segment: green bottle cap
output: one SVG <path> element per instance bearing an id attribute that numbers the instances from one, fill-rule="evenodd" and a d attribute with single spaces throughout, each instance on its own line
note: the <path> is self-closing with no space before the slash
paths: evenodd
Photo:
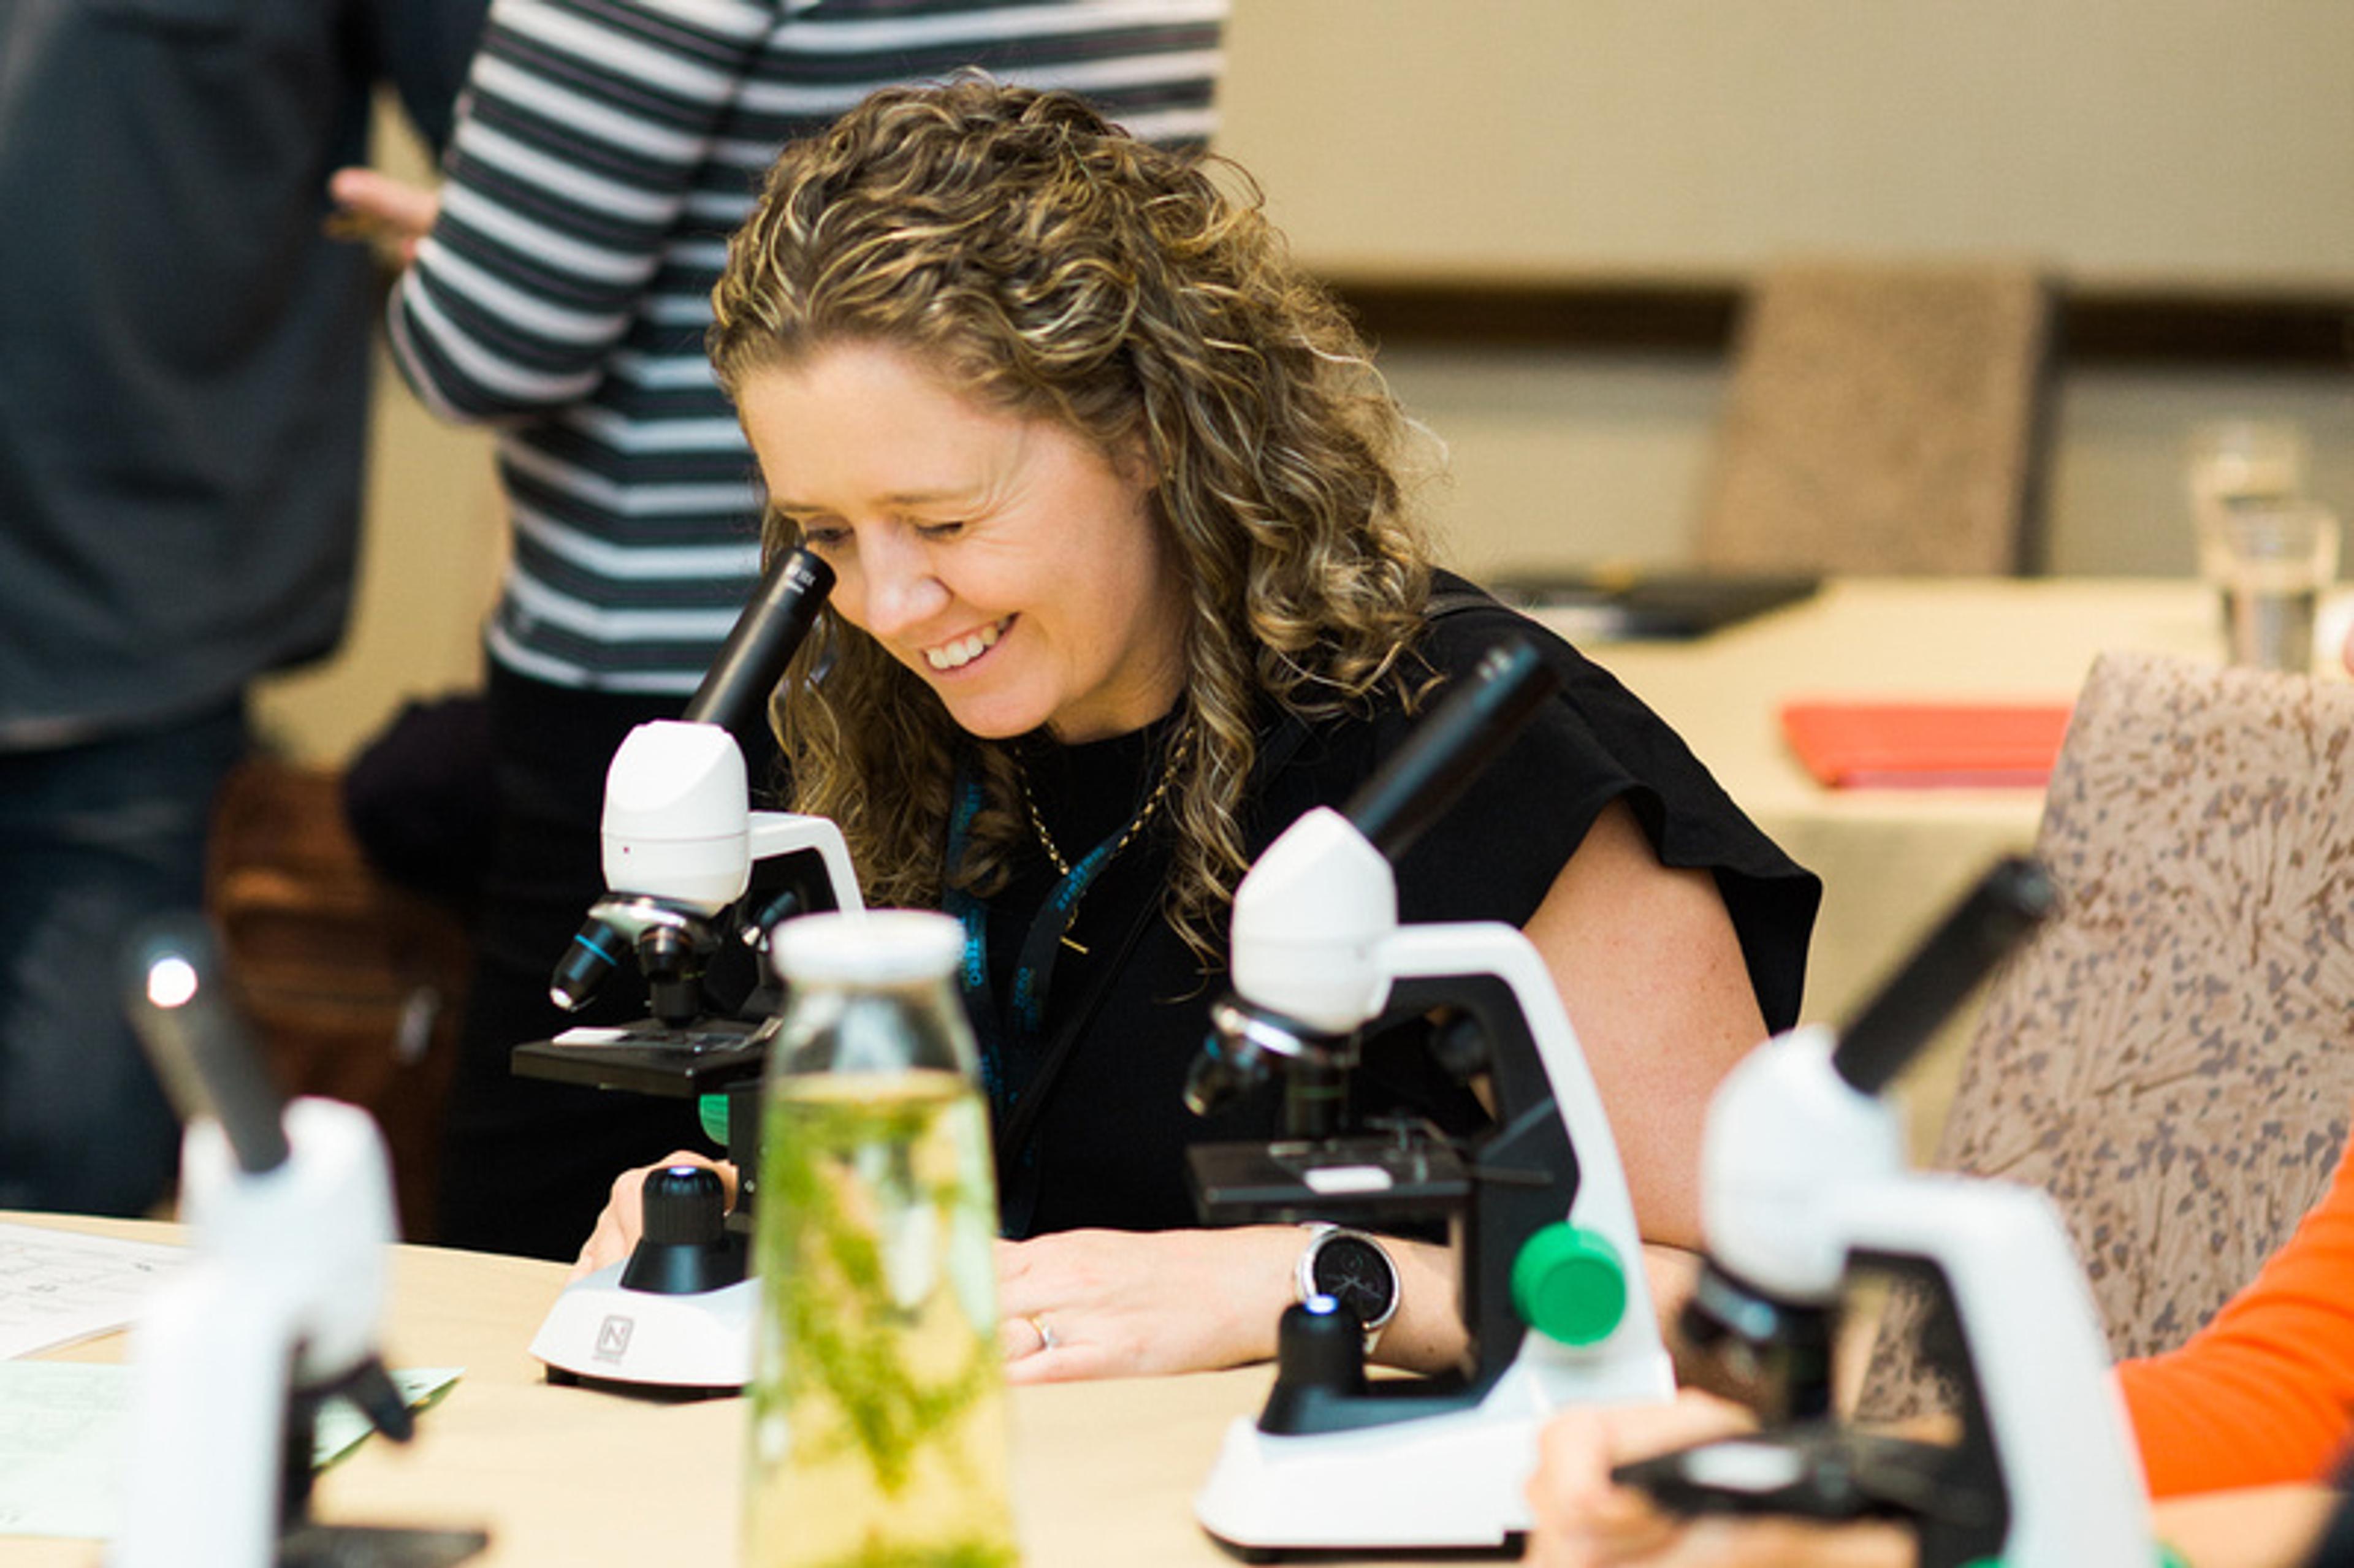
<path id="1" fill-rule="evenodd" d="M 1510 1280 L 1513 1306 L 1523 1322 L 1562 1343 L 1578 1347 L 1596 1343 L 1608 1336 L 1623 1319 L 1628 1297 L 1624 1264 L 1611 1243 L 1598 1233 L 1565 1223 L 1548 1224 L 1530 1237 L 1514 1260 Z"/>

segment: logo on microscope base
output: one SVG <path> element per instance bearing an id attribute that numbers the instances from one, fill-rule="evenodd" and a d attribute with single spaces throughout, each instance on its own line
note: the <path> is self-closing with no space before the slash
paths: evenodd
<path id="1" fill-rule="evenodd" d="M 626 1357 L 634 1327 L 634 1319 L 627 1315 L 615 1314 L 607 1316 L 599 1325 L 593 1352 L 594 1359 L 602 1362 L 618 1363 Z"/>

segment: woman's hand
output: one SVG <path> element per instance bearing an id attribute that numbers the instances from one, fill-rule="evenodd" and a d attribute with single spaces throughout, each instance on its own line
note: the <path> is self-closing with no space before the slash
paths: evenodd
<path id="1" fill-rule="evenodd" d="M 737 1172 L 733 1165 L 691 1150 L 677 1150 L 657 1164 L 626 1171 L 613 1181 L 608 1202 L 571 1269 L 568 1279 L 577 1279 L 598 1269 L 627 1260 L 642 1231 L 642 1185 L 650 1172 L 685 1164 L 715 1171 L 722 1182 L 726 1208 L 733 1210 L 737 1192 Z"/>
<path id="2" fill-rule="evenodd" d="M 1297 1300 L 1296 1269 L 1309 1237 L 1297 1224 L 1141 1233 L 1086 1229 L 999 1244 L 1001 1338 L 1012 1381 L 1028 1383 L 1212 1370 L 1272 1358 L 1278 1319 Z M 1444 1247 L 1384 1238 L 1401 1281 L 1397 1311 L 1380 1337 L 1378 1359 L 1386 1364 L 1430 1372 L 1451 1367 L 1465 1354 L 1468 1341 L 1455 1306 L 1457 1288 L 1452 1254 Z"/>
<path id="3" fill-rule="evenodd" d="M 1274 1226 L 1148 1233 L 1084 1230 L 998 1244 L 1001 1343 L 1013 1381 L 1038 1382 L 1205 1370 L 1265 1360 L 1273 1354 L 1277 1319 L 1294 1298 L 1293 1274 L 1305 1239 L 1299 1226 Z M 614 1181 L 608 1202 L 571 1270 L 572 1279 L 628 1258 L 642 1231 L 642 1184 L 651 1172 L 682 1163 L 717 1171 L 732 1209 L 738 1188 L 734 1166 L 683 1150 L 655 1165 L 627 1171 Z M 1398 1257 L 1409 1300 L 1420 1258 Z"/>
<path id="4" fill-rule="evenodd" d="M 338 170 L 330 177 L 329 193 L 337 208 L 329 230 L 339 238 L 379 240 L 397 253 L 404 266 L 414 260 L 418 248 L 438 217 L 440 196 L 436 191 L 395 179 L 369 167 L 353 166 Z"/>
<path id="5" fill-rule="evenodd" d="M 1082 1229 L 997 1245 L 1001 1344 L 1013 1382 L 1046 1382 L 1211 1370 L 1266 1360 L 1274 1354 L 1278 1318 L 1296 1298 L 1296 1270 L 1308 1237 L 1296 1224 L 1144 1233 Z M 1465 1353 L 1467 1341 L 1457 1310 L 1453 1255 L 1442 1247 L 1388 1239 L 1384 1244 L 1400 1273 L 1399 1308 L 1379 1341 L 1385 1363 L 1428 1372 L 1450 1367 Z M 622 1172 L 571 1270 L 571 1279 L 627 1259 L 642 1231 L 642 1186 L 649 1172 L 682 1163 L 711 1169 L 719 1174 L 731 1209 L 738 1188 L 734 1166 L 683 1150 L 660 1163 Z"/>
<path id="6" fill-rule="evenodd" d="M 1279 1225 L 1147 1233 L 1082 1229 L 999 1244 L 1000 1336 L 1011 1382 L 1030 1383 L 1207 1370 L 1267 1359 L 1273 1354 L 1277 1319 L 1293 1299 L 1292 1273 L 1304 1242 L 1299 1227 Z"/>
<path id="7" fill-rule="evenodd" d="M 1747 1411 L 1706 1394 L 1687 1391 L 1668 1404 L 1574 1410 L 1553 1420 L 1541 1440 L 1539 1461 L 1527 1488 L 1534 1522 L 1526 1562 L 1533 1568 L 1602 1568 L 1610 1564 L 1641 1564 L 1645 1568 L 1912 1568 L 1916 1555 L 1911 1537 L 1901 1527 L 1881 1522 L 1833 1527 L 1797 1520 L 1717 1517 L 1686 1522 L 1661 1512 L 1643 1494 L 1611 1481 L 1614 1466 L 1747 1431 L 1754 1424 Z"/>

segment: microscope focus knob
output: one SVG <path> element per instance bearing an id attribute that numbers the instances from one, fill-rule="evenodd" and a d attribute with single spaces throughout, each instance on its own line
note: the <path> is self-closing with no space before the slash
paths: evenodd
<path id="1" fill-rule="evenodd" d="M 681 1164 L 650 1172 L 642 1187 L 643 1232 L 620 1279 L 622 1287 L 662 1295 L 698 1294 L 736 1283 L 744 1274 L 741 1253 L 725 1229 L 725 1193 L 718 1176 L 706 1168 Z"/>
<path id="2" fill-rule="evenodd" d="M 1594 1346 L 1609 1337 L 1624 1318 L 1628 1299 L 1626 1264 L 1608 1239 L 1596 1231 L 1560 1221 L 1543 1227 L 1532 1235 L 1515 1257 L 1511 1275 L 1511 1292 L 1515 1309 L 1523 1322 L 1558 1342 L 1574 1347 Z"/>
<path id="3" fill-rule="evenodd" d="M 1278 1379 L 1288 1386 L 1320 1388 L 1329 1393 L 1354 1393 L 1364 1388 L 1364 1332 L 1353 1316 L 1331 1297 L 1318 1295 L 1287 1308 L 1278 1321 Z"/>

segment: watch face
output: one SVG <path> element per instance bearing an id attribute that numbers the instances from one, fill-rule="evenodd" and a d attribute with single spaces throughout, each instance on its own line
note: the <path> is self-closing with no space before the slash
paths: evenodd
<path id="1" fill-rule="evenodd" d="M 1316 1290 L 1333 1298 L 1364 1327 L 1382 1322 L 1394 1304 L 1395 1280 L 1388 1259 L 1374 1245 L 1351 1234 L 1328 1235 L 1315 1250 L 1311 1272 Z"/>

